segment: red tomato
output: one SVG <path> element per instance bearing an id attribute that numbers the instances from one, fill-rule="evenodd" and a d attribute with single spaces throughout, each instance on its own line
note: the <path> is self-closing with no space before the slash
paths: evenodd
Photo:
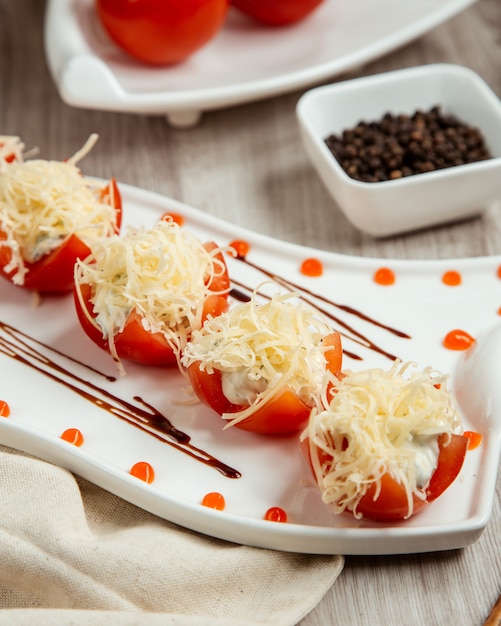
<path id="1" fill-rule="evenodd" d="M 108 34 L 117 45 L 134 58 L 146 63 L 156 65 L 168 65 L 181 62 L 207 43 L 215 36 L 222 26 L 226 16 L 229 0 L 137 0 L 133 1 L 119 0 L 95 0 L 98 16 Z"/>
<path id="2" fill-rule="evenodd" d="M 272 435 L 282 435 L 297 432 L 306 425 L 312 408 L 299 398 L 293 390 L 286 386 L 267 402 L 258 408 L 248 417 L 235 425 L 236 428 L 261 434 Z M 201 401 L 214 410 L 220 415 L 224 413 L 235 413 L 243 410 L 248 407 L 232 404 L 225 396 L 222 389 L 222 376 L 220 370 L 214 369 L 211 374 L 200 368 L 200 362 L 196 361 L 188 367 L 188 374 L 194 390 Z M 333 333 L 324 338 L 324 345 L 333 348 L 325 352 L 327 369 L 335 375 L 341 368 L 342 352 L 339 333 Z"/>
<path id="3" fill-rule="evenodd" d="M 413 515 L 440 496 L 452 483 L 460 472 L 467 451 L 468 439 L 461 435 L 452 434 L 449 441 L 447 434 L 443 434 L 438 437 L 439 451 L 438 464 L 431 478 L 427 487 L 423 490 L 424 500 L 413 496 Z M 405 488 L 387 472 L 381 479 L 381 489 L 376 501 L 374 495 L 376 491 L 376 484 L 370 487 L 357 506 L 357 511 L 366 518 L 376 521 L 387 522 L 398 521 L 407 518 L 408 512 L 408 503 Z M 309 438 L 305 438 L 301 445 L 303 454 L 310 464 Z M 325 458 L 325 452 L 321 454 Z"/>
<path id="4" fill-rule="evenodd" d="M 177 365 L 177 360 L 175 351 L 162 333 L 153 333 L 143 327 L 140 315 L 133 310 L 129 315 L 122 332 L 118 333 L 114 336 L 114 341 L 116 352 L 119 358 L 131 360 L 140 364 L 160 367 Z M 92 295 L 92 286 L 84 283 L 80 288 L 83 303 L 87 311 L 87 316 L 75 289 L 74 298 L 78 318 L 83 329 L 89 338 L 102 349 L 109 352 L 109 343 L 107 338 L 103 336 L 101 329 L 91 321 L 96 317 L 91 299 Z M 224 312 L 227 308 L 227 295 L 220 295 L 215 293 L 207 298 L 204 304 L 202 318 L 206 319 L 208 315 L 217 316 Z M 209 284 L 210 289 L 214 291 L 229 291 L 230 280 L 226 268 L 224 273 L 217 276 Z M 209 251 L 217 247 L 212 241 L 204 245 Z M 215 258 L 224 263 L 224 258 L 220 252 Z"/>
<path id="5" fill-rule="evenodd" d="M 71 234 L 62 244 L 35 262 L 31 263 L 25 261 L 27 271 L 22 287 L 42 293 L 63 293 L 71 291 L 73 287 L 74 264 L 78 258 L 82 259 L 90 254 L 90 249 L 77 235 Z M 116 210 L 116 224 L 115 231 L 118 232 L 120 228 L 122 215 L 122 205 L 120 193 L 115 179 L 112 179 L 108 186 L 104 188 L 101 194 L 101 201 L 113 204 Z M 0 274 L 10 281 L 16 270 L 5 273 L 4 269 L 11 260 L 11 250 L 6 246 L 2 246 L 1 242 L 6 240 L 6 234 L 0 229 Z"/>
<path id="6" fill-rule="evenodd" d="M 236 8 L 249 16 L 262 23 L 272 26 L 283 26 L 297 22 L 305 18 L 317 8 L 324 0 L 231 0 L 231 4 Z"/>

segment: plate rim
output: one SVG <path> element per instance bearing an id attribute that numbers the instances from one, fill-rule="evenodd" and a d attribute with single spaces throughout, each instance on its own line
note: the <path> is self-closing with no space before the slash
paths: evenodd
<path id="1" fill-rule="evenodd" d="M 414 527 L 403 524 L 358 528 L 320 526 L 287 522 L 282 524 L 206 509 L 198 504 L 184 502 L 169 494 L 159 494 L 156 488 L 115 469 L 96 457 L 43 432 L 35 432 L 24 424 L 7 420 L 0 420 L 0 442 L 62 466 L 118 496 L 173 523 L 216 538 L 256 547 L 300 553 L 365 555 L 414 553 L 454 549 L 469 545 L 477 540 L 491 517 L 493 500 L 490 494 L 495 487 L 498 472 L 493 472 L 482 483 L 480 503 L 475 509 L 475 514 L 454 523 Z M 156 211 L 160 215 L 166 210 L 178 210 L 210 232 L 214 230 L 229 231 L 233 234 L 244 235 L 268 248 L 286 250 L 297 255 L 313 250 L 327 258 L 343 262 L 356 269 L 377 264 L 381 259 L 366 257 L 351 257 L 333 252 L 321 251 L 253 232 L 161 194 L 120 182 L 125 208 L 128 202 Z M 419 261 L 400 259 L 398 265 L 413 270 L 443 268 L 449 260 L 431 260 Z M 488 464 L 496 467 L 501 451 L 501 429 L 497 428 L 488 441 Z M 501 254 L 492 256 L 456 259 L 455 262 L 481 269 L 485 263 L 501 263 Z M 414 543 L 410 551 L 409 544 L 411 537 Z M 215 519 L 218 524 L 210 526 Z"/>

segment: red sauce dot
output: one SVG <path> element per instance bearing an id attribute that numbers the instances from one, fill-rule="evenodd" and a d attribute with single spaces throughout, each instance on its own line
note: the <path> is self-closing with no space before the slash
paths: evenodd
<path id="1" fill-rule="evenodd" d="M 184 224 L 184 217 L 181 215 L 177 213 L 170 212 L 166 212 L 161 216 L 161 220 L 164 221 L 170 222 L 171 221 L 179 225 L 179 226 L 183 226 Z"/>
<path id="2" fill-rule="evenodd" d="M 287 522 L 287 514 L 282 508 L 278 507 L 272 507 L 267 510 L 263 518 L 268 521 L 279 522 L 283 523 Z"/>
<path id="3" fill-rule="evenodd" d="M 497 269 L 497 277 L 501 279 L 501 264 Z"/>
<path id="4" fill-rule="evenodd" d="M 149 463 L 145 462 L 139 462 L 134 464 L 130 470 L 130 474 L 143 481 L 150 484 L 154 481 L 155 477 L 155 473 L 153 467 Z"/>
<path id="5" fill-rule="evenodd" d="M 472 450 L 480 446 L 480 445 L 482 441 L 482 436 L 480 433 L 473 431 L 464 431 L 463 435 L 468 439 L 468 450 Z"/>
<path id="6" fill-rule="evenodd" d="M 301 273 L 307 276 L 313 277 L 317 277 L 323 275 L 323 265 L 321 261 L 315 258 L 306 258 L 302 263 L 300 267 Z"/>
<path id="7" fill-rule="evenodd" d="M 243 240 L 235 240 L 230 243 L 230 247 L 234 249 L 237 256 L 244 258 L 248 253 L 250 249 L 250 244 Z"/>
<path id="8" fill-rule="evenodd" d="M 394 284 L 396 279 L 395 274 L 390 268 L 382 267 L 375 272 L 373 277 L 375 282 L 380 285 L 390 285 Z"/>
<path id="9" fill-rule="evenodd" d="M 75 428 L 70 428 L 66 430 L 61 434 L 61 439 L 62 439 L 78 447 L 79 447 L 84 443 L 84 439 L 83 435 L 79 429 Z"/>
<path id="10" fill-rule="evenodd" d="M 442 277 L 442 281 L 445 285 L 452 286 L 457 286 L 461 284 L 462 280 L 461 274 L 458 271 L 451 270 L 444 273 Z"/>
<path id="11" fill-rule="evenodd" d="M 6 418 L 10 416 L 10 407 L 6 401 L 0 400 L 0 416 L 2 417 L 6 417 Z"/>
<path id="12" fill-rule="evenodd" d="M 206 494 L 203 498 L 201 504 L 209 508 L 212 508 L 218 510 L 224 510 L 226 504 L 224 497 L 221 493 L 215 492 L 211 492 Z"/>
<path id="13" fill-rule="evenodd" d="M 500 314 L 501 316 L 501 307 L 500 307 L 497 312 L 499 316 Z"/>
<path id="14" fill-rule="evenodd" d="M 443 341 L 444 347 L 451 350 L 465 350 L 469 348 L 474 342 L 475 344 L 475 339 L 465 331 L 459 329 L 455 329 L 447 333 Z"/>

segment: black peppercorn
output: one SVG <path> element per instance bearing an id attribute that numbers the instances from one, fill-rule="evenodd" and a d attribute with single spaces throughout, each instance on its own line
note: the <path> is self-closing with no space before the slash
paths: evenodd
<path id="1" fill-rule="evenodd" d="M 367 122 L 362 120 L 353 128 L 344 130 L 340 136 L 333 134 L 325 138 L 326 145 L 348 175 L 352 178 L 366 182 L 380 182 L 484 160 L 492 157 L 479 130 L 464 123 L 452 115 L 444 115 L 438 105 L 426 111 L 417 110 L 412 115 L 385 113 L 380 120 Z"/>

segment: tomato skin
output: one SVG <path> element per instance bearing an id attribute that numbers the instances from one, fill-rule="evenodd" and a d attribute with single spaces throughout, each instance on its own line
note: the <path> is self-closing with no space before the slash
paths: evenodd
<path id="1" fill-rule="evenodd" d="M 452 483 L 456 478 L 462 467 L 468 447 L 468 438 L 462 435 L 452 434 L 449 441 L 446 433 L 439 436 L 438 440 L 439 446 L 439 458 L 437 468 L 431 478 L 429 484 L 426 489 L 427 502 L 431 502 L 440 496 Z"/>
<path id="2" fill-rule="evenodd" d="M 247 418 L 235 424 L 235 428 L 264 435 L 283 435 L 295 433 L 303 429 L 306 425 L 312 408 L 302 401 L 291 388 L 285 386 L 265 403 L 255 409 Z M 232 404 L 225 396 L 222 389 L 222 371 L 215 369 L 210 373 L 200 367 L 200 362 L 196 361 L 188 367 L 188 375 L 194 391 L 200 400 L 219 414 L 240 412 L 248 407 Z M 332 333 L 324 338 L 323 344 L 331 348 L 324 353 L 326 358 L 326 367 L 331 373 L 335 374 L 341 369 L 342 351 L 339 333 Z"/>
<path id="3" fill-rule="evenodd" d="M 215 37 L 225 21 L 229 0 L 136 0 L 132 2 L 121 0 L 95 0 L 96 11 L 100 21 L 110 37 L 120 48 L 133 57 L 147 64 L 162 66 L 175 64 L 183 61 Z"/>
<path id="4" fill-rule="evenodd" d="M 408 514 L 408 503 L 405 491 L 401 484 L 396 481 L 388 472 L 381 477 L 381 490 L 377 499 L 373 500 L 376 489 L 375 484 L 370 487 L 360 501 L 357 507 L 357 512 L 361 514 L 365 518 L 375 521 L 384 522 L 399 521 L 407 518 Z M 425 507 L 427 500 L 422 500 L 413 495 L 413 516 Z"/>
<path id="5" fill-rule="evenodd" d="M 161 332 L 153 333 L 143 327 L 140 315 L 133 310 L 129 316 L 122 331 L 114 336 L 114 342 L 117 355 L 121 359 L 131 360 L 142 365 L 161 367 L 171 367 L 178 363 L 176 352 Z M 77 290 L 74 288 L 74 302 L 78 318 L 83 330 L 92 341 L 103 350 L 110 352 L 108 339 L 102 335 L 102 331 L 88 318 L 95 319 L 92 301 L 92 286 L 88 284 L 79 285 L 82 301 L 78 298 Z M 209 285 L 212 290 L 222 290 L 222 294 L 216 293 L 208 296 L 204 304 L 202 316 L 203 321 L 209 315 L 218 316 L 228 308 L 227 298 L 230 284 L 230 280 L 222 254 L 218 253 L 215 257 L 224 263 L 224 272 L 214 278 Z M 217 245 L 213 242 L 209 242 L 203 245 L 208 251 L 213 250 Z"/>
<path id="6" fill-rule="evenodd" d="M 77 235 L 71 234 L 62 244 L 34 263 L 24 262 L 27 270 L 22 288 L 48 294 L 57 294 L 70 292 L 73 288 L 74 276 L 74 266 L 77 259 L 82 259 L 90 254 L 90 249 Z M 101 191 L 101 202 L 114 203 L 116 220 L 115 232 L 119 232 L 122 218 L 122 201 L 115 179 L 111 179 L 110 184 Z M 16 273 L 15 269 L 8 273 L 4 269 L 11 259 L 11 252 L 9 248 L 1 245 L 1 241 L 6 241 L 6 235 L 0 228 L 0 274 L 11 282 L 12 276 Z"/>
<path id="7" fill-rule="evenodd" d="M 303 20 L 321 4 L 324 0 L 231 0 L 231 5 L 261 23 L 271 26 L 285 26 Z"/>
<path id="8" fill-rule="evenodd" d="M 161 333 L 152 333 L 143 327 L 140 316 L 136 312 L 132 312 L 129 316 L 122 332 L 115 336 L 115 347 L 120 358 L 127 359 L 143 365 L 148 365 L 162 367 L 176 365 L 177 361 L 175 353 L 165 338 Z"/>
<path id="9" fill-rule="evenodd" d="M 200 368 L 200 362 L 196 361 L 188 367 L 188 375 L 193 388 L 198 398 L 205 404 L 214 410 L 219 414 L 228 413 L 234 413 L 242 410 L 245 407 L 231 403 L 222 392 L 222 374 L 220 370 L 215 369 L 210 373 Z"/>
<path id="10" fill-rule="evenodd" d="M 115 218 L 116 222 L 115 227 L 115 233 L 119 234 L 121 228 L 123 213 L 123 207 L 121 194 L 116 180 L 113 176 L 107 186 L 102 189 L 100 196 L 100 202 L 109 204 L 115 208 Z"/>
<path id="11" fill-rule="evenodd" d="M 230 290 L 231 282 L 224 257 L 222 252 L 219 252 L 214 255 L 214 265 L 216 269 L 215 274 L 207 284 L 208 288 L 215 293 L 222 293 L 224 298 L 226 299 Z M 206 251 L 210 253 L 214 251 L 218 247 L 216 243 L 212 241 L 206 241 L 203 245 Z"/>
<path id="12" fill-rule="evenodd" d="M 132 312 L 126 322 L 123 331 L 115 335 L 114 340 L 116 352 L 120 358 L 134 361 L 140 364 L 161 367 L 174 366 L 177 362 L 176 355 L 164 336 L 160 333 L 151 333 L 142 326 L 141 319 L 137 312 Z M 106 351 L 110 352 L 107 338 L 103 336 L 101 330 L 95 325 L 91 321 L 85 313 L 81 303 L 75 291 L 74 296 L 75 307 L 79 321 L 85 333 L 97 346 Z M 91 300 L 92 290 L 89 284 L 80 285 L 81 294 L 84 305 L 92 320 L 96 317 Z"/>
<path id="13" fill-rule="evenodd" d="M 285 387 L 266 403 L 246 419 L 237 424 L 239 429 L 265 435 L 285 435 L 295 433 L 303 429 L 307 422 L 312 408 L 299 398 L 294 391 L 287 387 Z"/>
<path id="14" fill-rule="evenodd" d="M 450 434 L 450 440 L 446 433 L 438 436 L 439 452 L 437 468 L 432 475 L 428 485 L 422 492 L 424 499 L 413 496 L 413 509 L 412 516 L 419 512 L 436 499 L 451 485 L 461 470 L 465 457 L 468 445 L 468 439 L 462 435 Z M 387 472 L 381 478 L 381 490 L 375 501 L 376 483 L 369 487 L 357 506 L 357 510 L 364 518 L 379 522 L 393 522 L 408 519 L 408 503 L 404 487 L 398 482 Z M 303 455 L 309 464 L 314 476 L 314 471 L 311 463 L 309 438 L 307 436 L 301 443 L 301 448 Z M 325 453 L 322 452 L 321 458 L 325 459 Z"/>
<path id="15" fill-rule="evenodd" d="M 73 234 L 57 248 L 33 264 L 26 264 L 28 269 L 23 286 L 24 288 L 37 291 L 43 293 L 59 293 L 71 291 L 73 284 L 74 264 L 78 258 L 85 258 L 90 252 L 89 247 L 76 236 Z"/>
<path id="16" fill-rule="evenodd" d="M 288 387 L 284 387 L 279 393 L 265 403 L 244 420 L 235 424 L 235 428 L 264 435 L 282 435 L 295 433 L 302 429 L 307 423 L 311 408 L 306 404 Z M 188 376 L 195 392 L 201 401 L 214 410 L 220 415 L 224 413 L 236 413 L 248 407 L 232 404 L 223 394 L 221 381 L 222 375 L 220 370 L 214 370 L 211 374 L 200 368 L 200 362 L 196 361 L 188 367 Z"/>

